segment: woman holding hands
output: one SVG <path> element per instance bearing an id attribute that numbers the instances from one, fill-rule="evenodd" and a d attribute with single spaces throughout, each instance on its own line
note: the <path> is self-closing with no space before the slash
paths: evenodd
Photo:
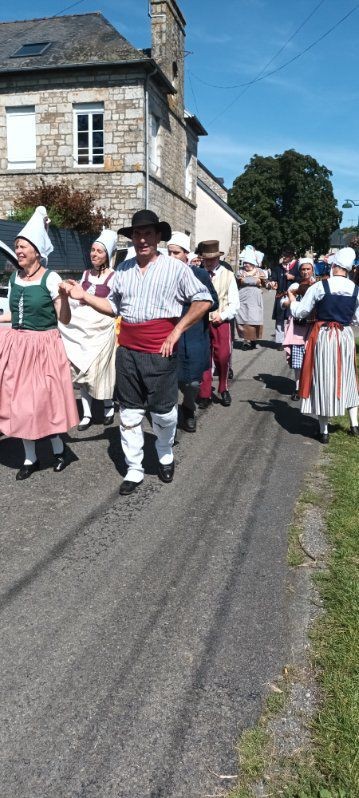
<path id="1" fill-rule="evenodd" d="M 69 365 L 58 328 L 58 321 L 65 325 L 69 323 L 71 315 L 67 294 L 61 284 L 61 276 L 46 268 L 48 255 L 54 250 L 47 232 L 48 221 L 46 209 L 40 205 L 15 240 L 15 251 L 18 262 L 18 271 L 10 276 L 9 295 L 10 312 L 0 317 L 1 322 L 11 322 L 11 327 L 0 329 L 0 431 L 7 436 L 22 439 L 25 452 L 25 461 L 16 475 L 16 480 L 24 480 L 40 467 L 36 454 L 36 440 L 50 436 L 54 456 L 54 472 L 61 472 L 68 463 L 65 446 L 60 436 L 78 423 L 77 407 L 72 385 Z"/>

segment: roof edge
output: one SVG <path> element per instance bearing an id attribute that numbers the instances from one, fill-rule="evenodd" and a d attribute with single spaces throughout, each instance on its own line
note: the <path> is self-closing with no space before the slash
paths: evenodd
<path id="1" fill-rule="evenodd" d="M 199 178 L 197 178 L 197 185 L 209 196 L 216 201 L 219 206 L 223 208 L 231 217 L 241 225 L 243 225 L 246 223 L 244 219 L 231 208 L 222 198 L 218 196 L 214 190 L 209 187 Z"/>

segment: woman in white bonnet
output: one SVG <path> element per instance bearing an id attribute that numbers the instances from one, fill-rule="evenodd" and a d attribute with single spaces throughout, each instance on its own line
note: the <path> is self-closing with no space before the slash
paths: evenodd
<path id="1" fill-rule="evenodd" d="M 237 334 L 243 339 L 243 348 L 256 348 L 256 344 L 257 340 L 262 338 L 263 330 L 263 308 L 262 287 L 265 285 L 267 276 L 263 270 L 258 266 L 258 260 L 256 250 L 251 246 L 247 246 L 240 255 L 242 265 L 236 274 L 239 291 L 240 307 L 236 317 Z M 261 256 L 260 263 L 263 259 L 263 253 L 257 253 Z"/>
<path id="2" fill-rule="evenodd" d="M 293 293 L 288 289 L 291 313 L 294 319 L 305 319 L 315 310 L 315 320 L 306 347 L 300 379 L 299 393 L 302 400 L 300 412 L 317 416 L 319 423 L 318 438 L 323 443 L 329 443 L 328 421 L 331 416 L 344 416 L 348 409 L 350 421 L 350 434 L 355 437 L 359 436 L 358 421 L 359 394 L 355 358 L 355 341 L 351 325 L 353 321 L 359 321 L 359 288 L 348 278 L 355 259 L 355 251 L 350 247 L 345 247 L 337 252 L 331 262 L 331 276 L 327 279 L 317 282 L 307 290 L 302 300 L 298 303 Z"/>
<path id="3" fill-rule="evenodd" d="M 114 319 L 99 313 L 88 305 L 82 304 L 78 300 L 69 299 L 71 310 L 71 321 L 69 325 L 60 326 L 66 352 L 71 364 L 71 371 L 74 384 L 80 388 L 83 412 L 83 416 L 78 426 L 78 431 L 84 431 L 90 426 L 92 419 L 92 399 L 104 400 L 104 425 L 112 424 L 114 417 L 113 395 L 115 382 L 116 331 Z M 87 292 L 93 295 L 105 298 L 110 294 L 115 273 L 111 265 L 117 242 L 117 234 L 110 229 L 104 229 L 92 245 L 90 253 L 91 267 L 83 273 L 80 283 Z"/>
<path id="4" fill-rule="evenodd" d="M 70 320 L 71 313 L 66 292 L 61 285 L 61 276 L 46 268 L 48 256 L 54 249 L 47 232 L 48 221 L 46 209 L 40 205 L 15 240 L 15 251 L 18 262 L 18 270 L 11 275 L 9 285 L 9 298 L 10 312 L 0 316 L 1 322 L 11 322 L 11 327 L 0 330 L 0 429 L 7 437 L 22 438 L 25 452 L 24 463 L 16 475 L 16 480 L 24 480 L 40 468 L 36 453 L 36 441 L 44 437 L 50 437 L 54 455 L 54 472 L 61 472 L 69 462 L 66 448 L 60 436 L 78 423 L 77 407 L 72 385 L 69 365 L 58 328 L 58 321 L 67 326 Z"/>

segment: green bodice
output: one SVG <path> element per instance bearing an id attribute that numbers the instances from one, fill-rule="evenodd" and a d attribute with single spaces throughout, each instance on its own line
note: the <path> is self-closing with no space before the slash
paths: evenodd
<path id="1" fill-rule="evenodd" d="M 57 317 L 52 298 L 50 293 L 46 285 L 46 279 L 50 270 L 46 270 L 41 280 L 40 284 L 30 283 L 25 286 L 17 284 L 15 281 L 16 273 L 13 273 L 10 278 L 11 291 L 10 296 L 10 308 L 12 316 L 12 328 L 19 329 L 37 331 L 46 331 L 57 327 Z"/>

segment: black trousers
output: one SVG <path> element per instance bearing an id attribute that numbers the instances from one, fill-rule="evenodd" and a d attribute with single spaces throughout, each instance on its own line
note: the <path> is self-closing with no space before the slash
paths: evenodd
<path id="1" fill-rule="evenodd" d="M 116 382 L 117 394 L 120 404 L 126 408 L 139 409 L 144 409 L 159 413 L 167 413 L 177 404 L 178 396 L 177 353 L 169 357 L 163 357 L 159 354 L 151 354 L 128 349 L 119 345 L 116 355 Z"/>

